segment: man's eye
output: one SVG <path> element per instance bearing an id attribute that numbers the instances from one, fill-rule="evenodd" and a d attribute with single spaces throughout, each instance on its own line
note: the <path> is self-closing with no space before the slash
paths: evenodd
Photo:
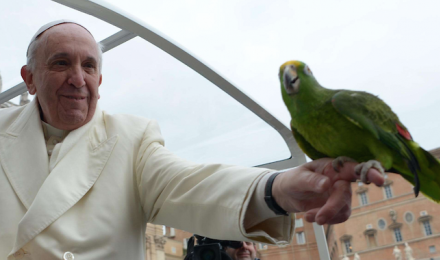
<path id="1" fill-rule="evenodd" d="M 87 68 L 95 68 L 95 65 L 92 63 L 86 63 L 84 66 Z"/>
<path id="2" fill-rule="evenodd" d="M 55 60 L 54 65 L 59 66 L 64 66 L 68 64 L 66 63 L 68 62 L 64 61 L 60 60 L 62 61 L 56 61 Z"/>

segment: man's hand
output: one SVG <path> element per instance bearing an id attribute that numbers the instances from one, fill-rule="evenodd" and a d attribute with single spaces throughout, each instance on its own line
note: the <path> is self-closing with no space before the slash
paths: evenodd
<path id="1" fill-rule="evenodd" d="M 332 159 L 328 158 L 319 159 L 282 173 L 275 178 L 272 188 L 272 194 L 276 201 L 282 208 L 288 212 L 305 212 L 305 219 L 309 222 L 316 222 L 321 225 L 324 224 L 334 224 L 343 222 L 347 220 L 351 213 L 351 201 L 352 195 L 351 186 L 351 182 L 355 181 L 356 177 L 354 167 L 358 164 L 353 162 L 347 162 L 336 172 L 332 166 Z M 367 174 L 368 180 L 378 186 L 383 186 L 384 179 L 380 172 L 374 169 L 370 169 Z"/>

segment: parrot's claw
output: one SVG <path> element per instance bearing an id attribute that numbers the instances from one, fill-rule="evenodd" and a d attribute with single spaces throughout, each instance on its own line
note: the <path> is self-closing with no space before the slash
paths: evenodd
<path id="1" fill-rule="evenodd" d="M 342 168 L 345 162 L 358 162 L 353 159 L 345 156 L 340 156 L 338 157 L 332 161 L 332 165 L 333 169 L 337 172 L 339 172 L 340 168 Z"/>
<path id="2" fill-rule="evenodd" d="M 375 160 L 369 160 L 369 161 L 358 164 L 355 168 L 355 172 L 358 177 L 360 177 L 360 180 L 364 183 L 368 184 L 371 182 L 369 182 L 367 177 L 367 173 L 369 169 L 374 168 L 379 171 L 382 175 L 385 175 L 385 173 L 384 169 L 381 164 L 381 163 Z"/>

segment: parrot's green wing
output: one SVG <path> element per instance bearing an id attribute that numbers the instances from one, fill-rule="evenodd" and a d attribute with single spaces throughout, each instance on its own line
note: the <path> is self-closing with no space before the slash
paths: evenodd
<path id="1" fill-rule="evenodd" d="M 401 133 L 405 134 L 404 138 L 411 139 L 409 133 L 388 105 L 377 97 L 367 92 L 345 91 L 341 91 L 332 96 L 332 104 L 337 111 L 357 126 L 370 132 L 373 136 L 408 160 L 414 159 L 414 156 L 411 151 L 402 140 Z M 417 164 L 417 160 L 411 163 Z M 400 126 L 401 132 L 398 131 Z"/>
<path id="2" fill-rule="evenodd" d="M 404 125 L 400 122 L 398 118 L 387 104 L 377 97 L 365 92 L 345 91 L 341 91 L 332 96 L 332 104 L 337 111 L 359 127 L 369 132 L 381 142 L 391 149 L 398 156 L 394 156 L 395 161 L 403 157 L 405 164 L 396 165 L 396 162 L 392 162 L 391 168 L 387 169 L 401 174 L 404 178 L 413 183 L 416 194 L 417 194 L 421 184 L 419 178 L 422 178 L 423 186 L 422 192 L 429 197 L 436 201 L 440 201 L 440 164 L 438 160 L 415 143 Z"/>
<path id="3" fill-rule="evenodd" d="M 306 155 L 310 158 L 314 160 L 321 158 L 330 157 L 318 151 L 308 142 L 307 141 L 292 125 L 291 128 L 294 137 L 299 146 Z"/>

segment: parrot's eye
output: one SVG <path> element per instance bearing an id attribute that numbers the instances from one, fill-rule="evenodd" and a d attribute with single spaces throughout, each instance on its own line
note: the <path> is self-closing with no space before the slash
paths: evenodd
<path id="1" fill-rule="evenodd" d="M 304 69 L 304 73 L 309 76 L 313 76 L 313 74 L 309 67 L 310 66 L 305 65 Z"/>

